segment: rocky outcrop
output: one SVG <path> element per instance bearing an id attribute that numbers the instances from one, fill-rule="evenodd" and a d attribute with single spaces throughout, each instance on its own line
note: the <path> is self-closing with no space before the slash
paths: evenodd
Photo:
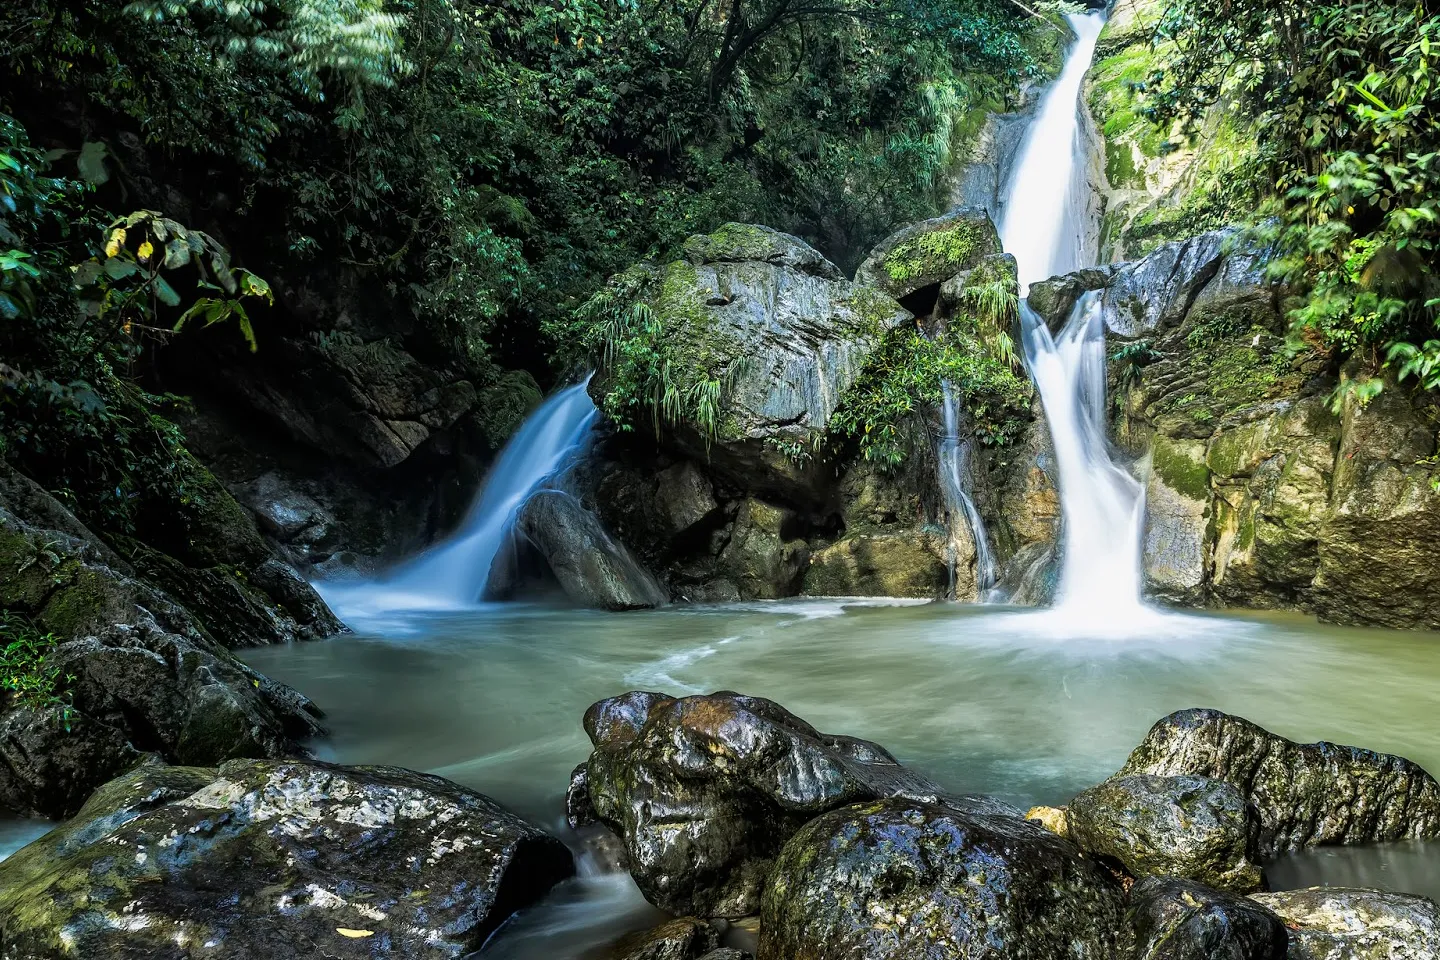
<path id="1" fill-rule="evenodd" d="M 1133 877 L 1164 876 L 1176 877 L 1243 894 L 1263 888 L 1263 873 L 1259 862 L 1260 824 L 1258 815 L 1238 789 L 1225 781 L 1195 776 L 1118 776 L 1081 793 L 1068 805 L 1068 838 L 1089 854 L 1116 862 Z"/>
<path id="2" fill-rule="evenodd" d="M 739 917 L 756 912 L 762 887 L 782 846 L 802 825 L 819 814 L 850 803 L 894 796 L 934 800 L 938 788 L 902 767 L 882 748 L 870 742 L 821 733 L 772 701 L 729 693 L 677 698 L 637 691 L 596 703 L 585 714 L 585 729 L 595 747 L 587 763 L 584 790 L 595 816 L 624 839 L 631 874 L 647 899 L 664 910 L 707 916 Z"/>
<path id="3" fill-rule="evenodd" d="M 1135 960 L 1287 960 L 1287 930 L 1283 921 L 1273 912 L 1254 900 L 1219 891 L 1191 881 L 1164 877 L 1151 877 L 1138 881 L 1130 892 L 1128 917 L 1135 936 Z"/>
<path id="4" fill-rule="evenodd" d="M 1061 956 L 1083 960 L 1108 960 L 1123 955 L 1125 941 L 1121 933 L 1124 899 L 1118 882 L 1065 841 L 1027 820 L 953 806 L 898 798 L 844 807 L 814 819 L 790 839 L 778 857 L 763 896 L 758 960 L 835 960 L 957 956 L 982 960 L 1051 960 Z"/>
<path id="5" fill-rule="evenodd" d="M 903 302 L 929 288 L 928 307 L 933 308 L 942 284 L 976 269 L 988 258 L 1002 255 L 998 234 L 988 214 L 981 210 L 961 209 L 941 217 L 906 226 L 884 240 L 872 250 L 856 272 L 856 282 L 872 287 Z M 929 309 L 920 309 L 917 313 L 929 314 Z"/>
<path id="6" fill-rule="evenodd" d="M 522 551 L 532 554 L 572 601 L 588 607 L 614 611 L 656 607 L 669 601 L 666 592 L 623 545 L 608 535 L 598 519 L 571 494 L 557 490 L 541 490 L 527 499 L 515 518 L 515 536 L 523 541 Z M 493 584 L 486 595 L 503 600 L 506 591 Z M 514 561 L 524 566 L 524 558 Z"/>
<path id="7" fill-rule="evenodd" d="M 1410 760 L 1332 743 L 1297 744 L 1242 719 L 1213 710 L 1186 710 L 1160 720 L 1128 759 L 1120 776 L 1203 777 L 1226 781 L 1254 806 L 1262 826 L 1260 850 L 1264 856 L 1315 845 L 1371 843 L 1440 837 L 1440 783 Z"/>
<path id="8" fill-rule="evenodd" d="M 319 710 L 300 694 L 247 668 L 185 607 L 138 575 L 138 571 L 95 537 L 58 502 L 17 473 L 7 472 L 0 486 L 0 603 L 6 611 L 7 644 L 18 639 L 10 631 L 21 630 L 43 658 L 19 667 L 50 692 L 27 700 L 8 696 L 0 720 L 0 807 L 14 812 L 52 816 L 73 813 L 94 789 L 153 751 L 176 763 L 213 764 L 237 757 L 276 757 L 300 751 L 299 742 L 320 732 Z M 229 643 L 262 642 L 270 637 L 231 630 Z M 283 616 L 276 612 L 264 623 L 278 625 Z M 204 608 L 213 616 L 220 606 L 210 603 Z"/>
<path id="9" fill-rule="evenodd" d="M 389 767 L 342 767 L 286 761 L 232 761 L 218 770 L 147 765 L 97 791 L 75 818 L 0 864 L 0 923 L 7 953 L 17 956 L 83 956 L 89 958 L 307 958 L 318 957 L 450 958 L 476 949 L 510 914 L 541 896 L 574 869 L 566 847 L 479 794 L 432 776 Z"/>
<path id="10" fill-rule="evenodd" d="M 1440 955 L 1440 908 L 1428 898 L 1379 891 L 1336 888 L 1319 888 L 1253 895 L 1253 899 L 1279 915 L 1290 929 L 1289 960 L 1416 960 Z"/>

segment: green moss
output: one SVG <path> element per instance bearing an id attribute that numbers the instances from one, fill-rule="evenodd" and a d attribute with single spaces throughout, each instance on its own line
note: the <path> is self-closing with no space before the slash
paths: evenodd
<path id="1" fill-rule="evenodd" d="M 37 618 L 47 629 L 65 637 L 72 637 L 96 628 L 109 621 L 117 600 L 117 581 L 95 570 L 82 567 L 75 561 L 69 561 L 56 577 L 67 581 L 50 596 Z"/>
<path id="2" fill-rule="evenodd" d="M 1207 500 L 1210 493 L 1209 479 L 1210 471 L 1205 461 L 1203 446 L 1198 452 L 1194 449 L 1198 444 L 1175 441 L 1163 436 L 1156 437 L 1153 455 L 1153 467 L 1157 475 L 1172 489 L 1191 500 Z"/>
<path id="3" fill-rule="evenodd" d="M 919 233 L 900 242 L 884 257 L 883 268 L 887 276 L 896 284 L 903 284 L 922 277 L 938 282 L 970 268 L 979 257 L 991 252 L 990 236 L 994 230 L 984 221 L 961 220 L 951 227 Z"/>

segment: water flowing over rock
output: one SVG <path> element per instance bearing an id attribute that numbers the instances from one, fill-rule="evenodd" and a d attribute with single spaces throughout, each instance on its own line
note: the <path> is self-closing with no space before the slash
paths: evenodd
<path id="1" fill-rule="evenodd" d="M 1224 781 L 1192 776 L 1167 777 L 1140 775 L 1113 778 L 1078 795 L 1068 807 L 1069 838 L 1085 852 L 1117 861 L 1132 877 L 1171 876 L 1195 881 L 1220 889 L 1248 893 L 1262 888 L 1263 874 L 1258 859 L 1260 828 L 1258 815 L 1237 789 Z"/>
<path id="2" fill-rule="evenodd" d="M 1291 929 L 1288 960 L 1415 960 L 1440 956 L 1440 910 L 1434 901 L 1422 897 L 1371 890 L 1332 888 L 1315 889 L 1258 894 L 1251 898 L 1277 913 Z"/>
<path id="3" fill-rule="evenodd" d="M 1246 720 L 1216 711 L 1196 709 L 1178 712 L 1158 722 L 1132 754 L 1119 775 L 1188 776 L 1215 778 L 1231 784 L 1256 808 L 1263 828 L 1260 852 L 1266 856 L 1315 845 L 1372 843 L 1440 837 L 1440 783 L 1413 762 L 1399 757 L 1330 743 L 1298 744 L 1271 733 Z"/>
<path id="4" fill-rule="evenodd" d="M 1136 960 L 1287 960 L 1287 929 L 1279 916 L 1254 900 L 1219 891 L 1191 881 L 1165 877 L 1142 878 L 1131 890 L 1128 916 L 1136 938 Z"/>
<path id="5" fill-rule="evenodd" d="M 6 469 L 0 473 L 0 597 L 7 612 L 28 617 L 37 627 L 58 639 L 46 662 L 67 680 L 68 696 L 47 706 L 10 706 L 0 720 L 0 807 L 13 812 L 50 816 L 72 814 L 93 790 L 152 751 L 178 763 L 213 764 L 244 756 L 283 756 L 300 750 L 299 742 L 320 732 L 319 710 L 302 694 L 260 675 L 240 662 L 184 607 L 143 579 L 53 498 L 25 478 Z"/>
<path id="6" fill-rule="evenodd" d="M 286 761 L 232 761 L 217 770 L 146 765 L 100 789 L 74 819 L 0 864 L 0 923 L 8 955 L 107 958 L 308 960 L 315 957 L 452 958 L 478 948 L 499 924 L 573 871 L 566 847 L 481 795 L 435 777 L 389 767 L 342 767 Z"/>
<path id="7" fill-rule="evenodd" d="M 866 741 L 821 733 L 772 701 L 729 693 L 677 698 L 637 691 L 596 703 L 586 712 L 585 727 L 595 748 L 587 763 L 586 788 L 595 816 L 624 838 L 632 876 L 649 902 L 674 913 L 734 917 L 754 913 L 773 860 L 788 839 L 811 818 L 845 804 L 894 796 L 934 801 L 939 788 L 901 766 L 882 748 Z"/>
<path id="8" fill-rule="evenodd" d="M 1063 839 L 1020 817 L 990 815 L 982 810 L 898 798 L 840 808 L 815 819 L 789 840 L 777 859 L 763 896 L 758 960 L 899 960 L 903 958 L 964 957 L 968 960 L 1109 960 L 1122 955 L 1123 895 L 1117 882 Z"/>

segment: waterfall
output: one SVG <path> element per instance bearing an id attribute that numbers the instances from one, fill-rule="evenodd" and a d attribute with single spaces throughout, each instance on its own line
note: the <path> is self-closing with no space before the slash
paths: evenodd
<path id="1" fill-rule="evenodd" d="M 1058 337 L 1026 302 L 1021 306 L 1024 355 L 1047 416 L 1055 454 L 1063 522 L 1055 613 L 1066 626 L 1107 627 L 1121 621 L 1136 623 L 1143 619 L 1141 550 L 1144 507 L 1143 486 L 1113 460 L 1106 430 L 1106 346 L 1098 293 L 1082 297 Z M 1023 292 L 1036 282 L 1092 264 L 1084 215 L 1088 201 L 1087 161 L 1080 123 L 1079 94 L 1105 20 L 1102 14 L 1068 16 L 1077 38 L 1058 81 L 1046 94 L 1022 150 L 1004 210 L 1001 234 L 1005 249 L 1016 256 Z"/>
<path id="2" fill-rule="evenodd" d="M 983 521 L 970 495 L 971 443 L 960 435 L 957 404 L 950 381 L 942 381 L 942 405 L 944 434 L 940 442 L 938 457 L 942 492 L 953 517 L 962 514 L 968 522 L 975 553 L 975 580 L 978 597 L 983 598 L 996 581 L 995 566 Z"/>
<path id="3" fill-rule="evenodd" d="M 1092 265 L 1089 260 L 1095 256 L 1084 218 L 1091 194 L 1086 175 L 1085 146 L 1082 142 L 1079 109 L 1079 95 L 1105 21 L 1101 13 L 1067 15 L 1077 38 L 1065 61 L 1061 75 L 1043 97 L 1023 145 L 1007 191 L 1000 230 L 1003 249 L 1017 258 L 1022 296 L 1031 283 Z"/>
<path id="4" fill-rule="evenodd" d="M 599 413 L 587 394 L 588 380 L 557 392 L 535 410 L 505 445 L 460 527 L 449 537 L 389 571 L 376 581 L 317 583 L 322 596 L 343 619 L 349 613 L 393 610 L 458 609 L 480 602 L 494 562 L 514 522 L 519 509 L 531 493 L 586 451 Z"/>

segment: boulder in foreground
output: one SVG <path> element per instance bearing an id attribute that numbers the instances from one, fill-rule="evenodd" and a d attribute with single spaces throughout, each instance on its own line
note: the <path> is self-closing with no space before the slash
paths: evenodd
<path id="1" fill-rule="evenodd" d="M 1130 892 L 1129 918 L 1136 938 L 1136 960 L 1287 960 L 1287 929 L 1278 916 L 1256 901 L 1177 878 L 1151 877 L 1139 881 Z"/>
<path id="2" fill-rule="evenodd" d="M 1251 898 L 1277 913 L 1291 929 L 1289 960 L 1427 960 L 1440 956 L 1440 911 L 1435 902 L 1423 897 L 1364 889 L 1316 888 L 1258 895 Z"/>
<path id="3" fill-rule="evenodd" d="M 6 957 L 83 957 L 87 960 L 199 960 L 309 960 L 313 958 L 453 958 L 477 949 L 510 914 L 538 898 L 574 869 L 567 848 L 482 795 L 439 778 L 391 767 L 345 767 L 289 761 L 232 761 L 215 770 L 147 764 L 99 789 L 75 818 L 0 864 L 0 921 Z"/>

